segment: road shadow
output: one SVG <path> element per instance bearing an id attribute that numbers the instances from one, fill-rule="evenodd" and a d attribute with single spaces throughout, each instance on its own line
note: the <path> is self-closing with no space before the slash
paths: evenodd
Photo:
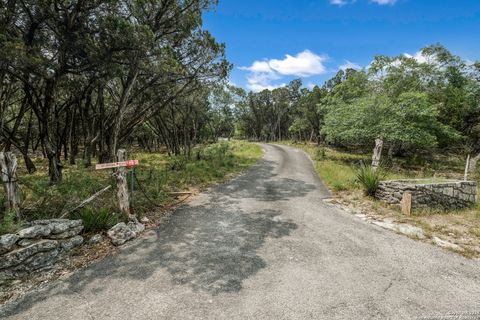
<path id="1" fill-rule="evenodd" d="M 304 181 L 287 178 L 279 178 L 275 172 L 276 162 L 265 160 L 260 160 L 258 164 L 246 173 L 228 184 L 218 186 L 212 190 L 214 191 L 212 196 L 218 200 L 223 200 L 228 201 L 228 198 L 233 199 L 254 199 L 260 201 L 268 201 L 270 202 L 290 199 L 305 196 L 310 192 L 317 190 L 316 185 L 305 183 Z"/>
<path id="2" fill-rule="evenodd" d="M 183 285 L 215 295 L 226 292 L 237 292 L 241 290 L 243 281 L 267 266 L 258 252 L 268 238 L 280 238 L 288 235 L 298 227 L 293 221 L 282 218 L 281 211 L 263 208 L 257 211 L 244 211 L 239 204 L 244 199 L 254 199 L 258 201 L 271 201 L 286 200 L 296 197 L 304 197 L 316 187 L 294 179 L 278 178 L 274 172 L 275 162 L 263 160 L 245 174 L 230 182 L 213 188 L 207 194 L 207 200 L 198 205 L 184 205 L 176 210 L 150 235 L 135 241 L 124 248 L 120 254 L 108 257 L 74 274 L 65 280 L 57 282 L 38 292 L 33 292 L 16 302 L 0 308 L 0 316 L 13 315 L 29 308 L 53 295 L 75 295 L 92 299 L 103 292 L 108 282 L 117 279 L 130 279 L 146 281 L 158 270 L 166 270 L 171 276 L 170 280 L 177 285 Z"/>

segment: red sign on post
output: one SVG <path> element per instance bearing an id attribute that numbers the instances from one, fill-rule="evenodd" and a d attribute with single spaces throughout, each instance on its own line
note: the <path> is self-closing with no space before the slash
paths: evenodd
<path id="1" fill-rule="evenodd" d="M 126 160 L 128 161 L 114 162 L 110 163 L 96 164 L 95 169 L 98 170 L 114 168 L 122 167 L 126 167 L 128 168 L 136 166 L 139 164 L 139 160 Z"/>

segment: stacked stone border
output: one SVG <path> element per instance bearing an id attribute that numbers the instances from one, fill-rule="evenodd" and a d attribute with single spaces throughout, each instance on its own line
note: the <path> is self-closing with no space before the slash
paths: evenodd
<path id="1" fill-rule="evenodd" d="M 74 248 L 82 244 L 84 240 L 80 234 L 84 228 L 82 220 L 54 219 L 47 220 L 37 220 L 30 223 L 29 227 L 20 230 L 14 234 L 7 234 L 0 236 L 0 280 L 20 278 L 33 272 L 51 267 L 63 257 L 68 252 Z"/>
<path id="2" fill-rule="evenodd" d="M 413 179 L 411 180 L 399 180 L 381 181 L 376 194 L 376 198 L 385 201 L 390 204 L 400 204 L 404 193 L 409 191 L 412 195 L 412 206 L 415 208 L 430 208 L 453 209 L 462 209 L 474 205 L 477 201 L 477 183 L 472 181 L 459 181 L 453 180 L 444 182 L 432 183 L 424 179 Z"/>

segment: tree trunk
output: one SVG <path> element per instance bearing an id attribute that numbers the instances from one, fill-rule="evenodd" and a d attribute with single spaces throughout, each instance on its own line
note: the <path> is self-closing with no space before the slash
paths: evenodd
<path id="1" fill-rule="evenodd" d="M 375 146 L 373 151 L 372 162 L 372 166 L 373 170 L 377 170 L 380 164 L 382 150 L 383 148 L 383 140 L 381 139 L 376 139 L 375 142 Z"/>
<path id="2" fill-rule="evenodd" d="M 15 212 L 17 219 L 21 218 L 20 208 L 21 196 L 20 188 L 19 187 L 16 173 L 17 165 L 17 160 L 15 154 L 8 152 L 0 152 L 0 176 L 3 183 L 6 196 L 6 210 Z"/>

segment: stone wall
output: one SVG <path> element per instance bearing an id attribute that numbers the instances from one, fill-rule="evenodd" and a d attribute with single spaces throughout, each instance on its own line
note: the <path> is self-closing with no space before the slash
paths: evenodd
<path id="1" fill-rule="evenodd" d="M 83 243 L 83 237 L 79 235 L 83 229 L 82 220 L 54 219 L 49 220 L 39 220 L 31 222 L 29 227 L 22 229 L 15 234 L 7 234 L 0 237 L 0 280 L 5 279 L 13 279 L 18 278 L 36 271 L 50 267 L 69 251 Z"/>
<path id="2" fill-rule="evenodd" d="M 410 192 L 412 195 L 412 206 L 415 208 L 432 208 L 459 209 L 471 206 L 477 202 L 477 186 L 476 182 L 466 181 L 452 181 L 437 183 L 430 183 L 424 180 L 393 180 L 391 181 L 382 181 L 376 194 L 376 197 L 391 204 L 397 204 L 401 202 L 404 192 Z"/>

